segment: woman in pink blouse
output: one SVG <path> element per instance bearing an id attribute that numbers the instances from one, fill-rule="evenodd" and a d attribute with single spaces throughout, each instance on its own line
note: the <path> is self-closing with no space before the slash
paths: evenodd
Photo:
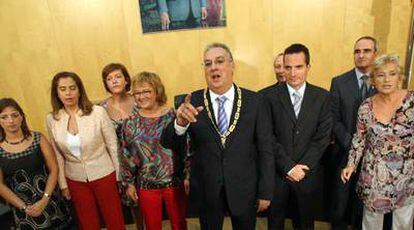
<path id="1" fill-rule="evenodd" d="M 403 77 L 398 56 L 394 55 L 383 55 L 377 59 L 371 77 L 371 84 L 379 91 L 376 95 L 364 101 L 359 108 L 357 124 L 357 131 L 353 138 L 347 165 L 343 170 L 341 176 L 344 183 L 348 181 L 362 159 L 361 171 L 357 186 L 357 192 L 364 204 L 363 221 L 363 229 L 382 229 L 384 213 L 392 212 L 393 218 L 392 229 L 409 230 L 413 228 L 414 197 L 414 91 L 408 91 L 400 88 Z"/>

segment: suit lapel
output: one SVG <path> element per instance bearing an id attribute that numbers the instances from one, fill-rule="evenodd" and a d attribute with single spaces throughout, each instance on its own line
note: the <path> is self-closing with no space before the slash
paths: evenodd
<path id="1" fill-rule="evenodd" d="M 298 126 L 306 120 L 306 115 L 308 114 L 312 114 L 310 110 L 311 110 L 313 101 L 315 98 L 313 94 L 312 87 L 309 83 L 306 83 L 306 86 L 302 101 L 300 110 L 299 112 L 297 122 L 298 120 Z"/>
<path id="2" fill-rule="evenodd" d="M 280 96 L 281 96 L 280 100 L 281 100 L 283 107 L 289 115 L 290 118 L 292 119 L 293 123 L 296 123 L 297 120 L 296 117 L 292 103 L 290 97 L 288 89 L 286 83 L 285 85 L 284 83 L 282 92 Z"/>
<path id="3" fill-rule="evenodd" d="M 233 123 L 235 114 L 237 109 L 237 101 L 239 96 L 237 91 L 237 87 L 235 86 L 234 85 L 234 90 L 235 90 L 234 94 L 234 98 L 233 103 L 232 112 L 230 117 L 229 126 Z"/>
<path id="4" fill-rule="evenodd" d="M 237 109 L 237 102 L 240 95 L 238 94 L 237 89 L 238 88 L 235 84 L 234 86 L 235 94 L 234 98 L 233 103 L 232 113 L 230 118 L 229 127 L 230 127 L 234 120 Z M 239 129 L 238 128 L 239 124 L 240 123 L 238 122 L 233 132 L 227 137 L 226 141 L 225 148 L 228 148 L 231 144 L 235 136 Z M 240 109 L 239 120 L 240 121 L 241 117 L 241 113 L 242 115 L 246 106 L 245 98 L 242 98 L 242 104 Z"/>
<path id="5" fill-rule="evenodd" d="M 209 90 L 207 90 L 206 97 L 209 102 L 208 106 L 211 113 L 211 120 L 209 116 L 206 107 L 201 113 L 201 114 L 208 124 L 209 124 L 210 132 L 220 149 L 223 150 L 224 148 L 222 144 L 221 145 L 221 140 L 219 134 L 216 129 L 215 127 L 219 127 L 217 125 L 215 116 L 213 106 L 209 92 Z M 201 101 L 202 101 L 201 104 L 205 107 L 204 100 L 204 91 L 202 92 Z"/>

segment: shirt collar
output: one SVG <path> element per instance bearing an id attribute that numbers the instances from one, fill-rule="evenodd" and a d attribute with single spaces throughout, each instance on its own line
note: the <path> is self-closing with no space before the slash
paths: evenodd
<path id="1" fill-rule="evenodd" d="M 360 81 L 362 76 L 365 75 L 369 77 L 369 73 L 363 73 L 359 70 L 356 68 L 355 67 L 355 71 L 357 78 L 357 80 Z"/>
<path id="2" fill-rule="evenodd" d="M 304 84 L 297 90 L 296 90 L 288 84 L 286 84 L 288 89 L 289 94 L 291 97 L 293 93 L 297 91 L 298 92 L 299 92 L 301 97 L 305 96 L 304 95 L 304 94 L 306 87 L 306 82 L 304 82 Z"/>
<path id="3" fill-rule="evenodd" d="M 230 89 L 223 94 L 221 95 L 219 95 L 215 93 L 211 90 L 209 88 L 209 92 L 210 96 L 212 102 L 215 102 L 217 98 L 221 96 L 225 96 L 230 103 L 232 104 L 234 100 L 235 93 L 234 89 L 234 85 L 232 85 Z"/>

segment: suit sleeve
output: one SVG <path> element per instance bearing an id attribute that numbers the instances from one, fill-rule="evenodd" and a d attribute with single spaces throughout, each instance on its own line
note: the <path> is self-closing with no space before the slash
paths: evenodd
<path id="1" fill-rule="evenodd" d="M 265 92 L 264 91 L 260 91 L 261 95 L 264 97 L 265 105 L 269 111 L 270 120 L 268 126 L 271 124 L 272 134 L 275 141 L 275 148 L 273 149 L 274 153 L 274 157 L 275 167 L 282 175 L 287 175 L 288 173 L 296 164 L 293 160 L 289 158 L 284 148 L 278 141 L 275 134 L 273 132 L 274 127 L 276 124 L 274 120 L 277 117 L 272 116 L 272 112 L 270 111 L 271 105 L 271 98 L 267 96 Z M 274 108 L 272 109 L 276 109 L 278 108 Z M 276 114 L 278 113 L 277 111 Z"/>
<path id="2" fill-rule="evenodd" d="M 333 124 L 331 112 L 330 101 L 329 96 L 326 96 L 319 114 L 318 122 L 315 134 L 314 135 L 307 150 L 303 156 L 298 163 L 306 165 L 312 170 L 316 166 L 318 165 L 321 158 L 325 150 L 330 143 L 332 126 Z"/>
<path id="3" fill-rule="evenodd" d="M 118 142 L 115 130 L 111 121 L 105 110 L 101 107 L 95 106 L 94 109 L 96 109 L 99 114 L 99 118 L 101 122 L 101 131 L 104 143 L 112 161 L 113 165 L 115 169 L 117 181 L 121 180 L 120 175 L 120 169 L 118 151 Z"/>
<path id="4" fill-rule="evenodd" d="M 166 1 L 167 0 L 157 0 L 159 11 L 160 14 L 166 12 L 168 12 L 168 7 Z"/>
<path id="5" fill-rule="evenodd" d="M 261 96 L 260 98 L 258 111 L 258 115 L 256 121 L 255 133 L 257 148 L 258 148 L 259 172 L 258 199 L 269 200 L 273 199 L 274 181 L 272 178 L 275 178 L 275 167 L 274 154 L 278 152 L 274 135 L 273 136 L 272 129 L 270 115 L 269 108 L 265 105 L 264 101 Z"/>
<path id="6" fill-rule="evenodd" d="M 331 85 L 330 93 L 331 103 L 331 108 L 333 119 L 333 133 L 335 137 L 335 140 L 338 141 L 341 146 L 347 150 L 350 145 L 352 137 L 351 133 L 348 131 L 345 125 L 341 116 L 341 106 L 339 89 L 336 81 L 333 78 Z"/>
<path id="7" fill-rule="evenodd" d="M 207 1 L 205 0 L 200 0 L 200 6 L 202 7 L 206 7 L 207 5 Z"/>
<path id="8" fill-rule="evenodd" d="M 60 189 L 65 189 L 68 187 L 65 175 L 65 160 L 61 152 L 58 147 L 53 134 L 52 129 L 53 117 L 50 113 L 47 117 L 46 121 L 48 134 L 49 135 L 49 139 L 53 149 L 56 156 L 57 161 L 59 169 L 58 180 L 58 182 Z"/>

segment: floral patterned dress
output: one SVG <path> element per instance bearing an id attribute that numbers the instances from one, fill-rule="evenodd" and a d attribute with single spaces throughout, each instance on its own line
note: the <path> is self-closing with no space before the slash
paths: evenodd
<path id="1" fill-rule="evenodd" d="M 357 131 L 354 135 L 348 161 L 348 165 L 353 164 L 357 166 L 362 156 L 361 171 L 356 189 L 359 196 L 366 207 L 371 211 L 378 213 L 386 213 L 391 212 L 395 209 L 409 205 L 414 202 L 414 91 L 408 91 L 401 105 L 396 111 L 391 120 L 388 124 L 384 124 L 376 120 L 373 111 L 373 105 L 372 98 L 368 99 L 361 104 L 358 114 L 357 127 Z"/>
<path id="2" fill-rule="evenodd" d="M 6 184 L 15 194 L 27 204 L 33 204 L 42 198 L 46 184 L 48 175 L 47 170 L 40 147 L 40 141 L 41 135 L 37 132 L 33 132 L 33 143 L 24 151 L 17 153 L 9 153 L 0 147 L 0 167 L 3 173 Z M 64 229 L 71 221 L 69 206 L 60 194 L 56 186 L 55 190 L 51 195 L 48 203 L 41 215 L 37 217 L 29 217 L 25 212 L 14 207 L 12 207 L 15 223 L 17 229 Z"/>

